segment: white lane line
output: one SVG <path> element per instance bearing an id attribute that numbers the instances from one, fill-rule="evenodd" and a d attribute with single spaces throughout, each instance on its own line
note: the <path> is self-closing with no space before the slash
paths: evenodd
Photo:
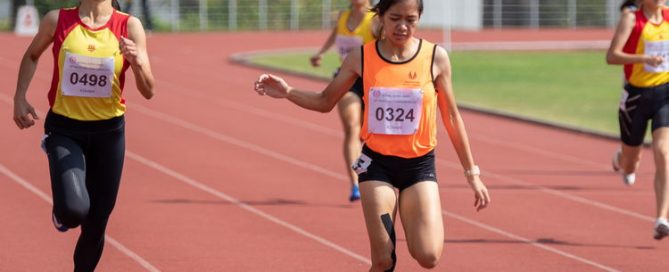
<path id="1" fill-rule="evenodd" d="M 609 205 L 604 203 L 573 195 L 515 178 L 490 171 L 486 171 L 484 175 L 509 183 L 527 186 L 531 186 L 541 191 L 561 198 L 625 215 L 646 221 L 655 221 L 653 217 L 648 216 L 632 211 Z M 282 114 L 261 109 L 251 106 L 234 102 L 224 102 L 216 101 L 217 104 L 247 113 L 256 115 L 261 117 L 283 122 L 320 133 L 338 138 L 342 138 L 342 132 L 323 126 L 308 122 Z M 574 163 L 587 165 L 599 168 L 604 168 L 604 165 L 581 159 L 573 156 L 555 153 L 524 145 L 512 144 L 487 138 L 485 140 L 480 137 L 475 137 L 476 139 L 497 145 L 502 145 L 532 153 L 536 153 Z M 132 105 L 133 109 L 140 107 L 140 111 L 147 114 L 159 116 L 162 121 L 185 124 L 181 127 L 185 128 L 195 126 L 182 120 L 173 120 L 173 117 L 165 116 L 159 113 L 155 113 L 148 109 L 139 105 Z M 438 162 L 450 168 L 456 169 L 460 169 L 461 165 L 438 158 Z M 339 179 L 346 181 L 345 176 L 329 171 L 327 172 Z M 216 136 L 218 133 L 204 128 L 197 127 L 197 130 L 207 131 L 207 135 L 211 134 Z M 287 157 L 280 154 L 276 154 L 273 156 L 282 157 Z M 231 138 L 222 135 L 218 137 Z M 262 148 L 251 144 L 256 148 Z M 190 96 L 197 97 L 197 95 L 188 95 Z M 178 85 L 170 84 L 176 87 Z M 293 163 L 299 166 L 299 163 Z M 293 160 L 288 158 L 285 160 Z"/>
<path id="2" fill-rule="evenodd" d="M 618 270 L 596 262 L 549 246 L 539 243 L 530 240 L 524 237 L 508 232 L 492 226 L 479 222 L 457 214 L 442 210 L 443 214 L 461 221 L 498 234 L 507 237 L 511 239 L 520 241 L 533 246 L 556 254 L 573 260 L 587 264 L 605 271 L 609 271 L 613 272 Z"/>
<path id="3" fill-rule="evenodd" d="M 105 235 L 105 241 L 118 250 L 123 254 L 130 258 L 136 262 L 141 266 L 148 271 L 155 272 L 159 272 L 160 270 L 147 261 L 137 254 L 109 235 Z M 52 199 L 46 194 L 34 186 L 29 182 L 19 176 L 0 163 L 0 172 L 15 182 L 45 201 L 51 205 L 53 205 Z"/>
<path id="4" fill-rule="evenodd" d="M 208 186 L 203 183 L 188 177 L 178 172 L 130 151 L 126 151 L 126 155 L 130 158 L 144 165 L 202 191 L 229 202 L 243 209 L 264 219 L 268 220 L 308 238 L 349 256 L 366 264 L 371 265 L 371 261 L 365 257 L 332 242 L 324 238 L 309 232 L 295 225 L 289 223 L 269 214 L 242 202 L 235 198 L 213 188 Z"/>
<path id="5" fill-rule="evenodd" d="M 596 201 L 562 192 L 558 190 L 552 189 L 523 180 L 495 173 L 491 171 L 486 171 L 483 173 L 484 177 L 489 177 L 501 180 L 510 183 L 535 188 L 545 193 L 587 205 L 599 208 L 646 221 L 654 222 L 655 220 L 653 217 L 645 215 L 632 211 L 620 208 Z M 462 168 L 459 164 L 449 161 L 441 159 L 437 159 L 438 163 L 450 168 L 458 170 Z"/>
<path id="6" fill-rule="evenodd" d="M 177 125 L 183 128 L 192 130 L 217 139 L 223 139 L 227 143 L 231 143 L 243 147 L 248 148 L 253 151 L 263 150 L 266 153 L 265 149 L 254 144 L 248 143 L 198 126 L 187 121 L 182 120 L 177 117 L 154 111 L 139 105 L 133 105 L 133 108 L 141 108 L 140 112 L 169 123 Z M 547 246 L 535 243 L 523 237 L 477 222 L 473 220 L 467 219 L 469 223 L 478 223 L 473 225 L 502 235 L 523 242 L 531 244 L 539 248 L 589 265 L 593 265 L 597 267 L 607 267 L 605 266 L 575 255 Z M 282 158 L 279 160 L 293 162 L 293 164 L 318 172 L 322 174 L 324 173 L 316 170 L 322 168 L 314 164 L 274 152 L 269 150 L 272 158 Z M 161 168 L 160 171 L 185 182 L 188 178 L 170 170 Z M 448 216 L 457 217 L 461 220 L 465 218 L 443 210 L 441 211 Z M 205 186 L 201 189 L 208 192 L 213 189 L 197 182 L 197 186 Z M 159 164 L 152 165 L 145 163 L 147 165 L 157 169 L 161 167 Z M 220 196 L 227 200 L 229 197 L 225 195 Z M 234 201 L 229 201 L 235 203 L 240 203 L 235 198 Z M 616 270 L 608 268 L 608 271 L 616 271 Z M 135 153 L 132 157 L 138 157 Z"/>
<path id="7" fill-rule="evenodd" d="M 260 146 L 255 144 L 231 137 L 203 127 L 194 124 L 176 117 L 152 110 L 138 104 L 131 104 L 132 109 L 151 117 L 179 127 L 199 133 L 214 139 L 258 153 L 296 166 L 310 170 L 341 181 L 348 182 L 347 177 L 343 174 L 329 170 L 325 168 L 285 155 Z"/>

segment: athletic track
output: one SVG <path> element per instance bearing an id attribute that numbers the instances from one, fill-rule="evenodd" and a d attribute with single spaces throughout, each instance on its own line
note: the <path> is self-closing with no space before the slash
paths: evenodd
<path id="1" fill-rule="evenodd" d="M 150 58 L 158 81 L 156 98 L 145 102 L 135 89 L 132 73 L 128 71 L 127 155 L 120 196 L 108 229 L 108 240 L 98 271 L 366 271 L 369 264 L 369 248 L 360 205 L 347 203 L 348 186 L 340 153 L 341 135 L 337 113 L 321 114 L 299 109 L 289 103 L 257 96 L 252 90 L 253 82 L 262 71 L 229 63 L 230 55 L 255 50 L 320 46 L 327 32 L 285 32 L 281 33 L 259 33 L 153 34 L 149 39 Z M 436 271 L 666 271 L 669 264 L 669 241 L 657 242 L 651 238 L 654 210 L 651 153 L 646 149 L 637 185 L 627 188 L 610 169 L 609 160 L 618 143 L 611 140 L 465 111 L 464 115 L 476 159 L 482 168 L 494 202 L 487 210 L 478 213 L 472 208 L 473 198 L 444 130 L 439 133 L 438 164 L 446 236 L 444 256 Z M 50 191 L 47 162 L 39 147 L 43 122 L 24 132 L 17 129 L 12 120 L 12 100 L 20 59 L 30 40 L 3 33 L 0 37 L 0 117 L 0 153 L 0 271 L 72 271 L 71 256 L 78 230 L 58 234 L 50 222 Z M 610 39 L 611 31 L 521 31 L 452 33 L 455 42 L 537 41 L 598 41 Z M 43 118 L 47 107 L 46 93 L 51 79 L 51 50 L 45 52 L 30 89 L 29 99 Z M 402 231 L 398 235 L 398 271 L 422 271 L 409 256 Z M 287 76 L 290 83 L 312 91 L 325 87 L 323 82 Z M 440 33 L 424 33 L 431 40 L 440 41 Z"/>

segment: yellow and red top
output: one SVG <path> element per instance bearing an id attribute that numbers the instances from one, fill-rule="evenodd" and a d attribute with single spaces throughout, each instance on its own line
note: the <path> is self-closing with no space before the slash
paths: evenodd
<path id="1" fill-rule="evenodd" d="M 654 67 L 644 63 L 627 64 L 624 66 L 625 78 L 632 85 L 638 87 L 651 87 L 661 85 L 669 82 L 669 10 L 665 8 L 662 12 L 663 16 L 662 22 L 658 24 L 651 23 L 645 15 L 642 9 L 635 12 L 636 20 L 634 27 L 623 49 L 624 53 L 642 55 L 658 55 L 663 57 L 665 61 L 658 66 Z"/>
<path id="2" fill-rule="evenodd" d="M 378 50 L 378 41 L 365 44 L 363 48 L 363 55 L 362 76 L 364 91 L 363 99 L 365 103 L 361 133 L 361 137 L 369 148 L 381 154 L 407 158 L 414 158 L 424 155 L 433 150 L 437 143 L 437 97 L 432 70 L 436 45 L 420 39 L 417 51 L 413 57 L 403 62 L 393 62 L 384 58 Z"/>
<path id="3" fill-rule="evenodd" d="M 72 119 L 86 121 L 105 120 L 124 115 L 126 107 L 122 94 L 125 80 L 125 72 L 129 66 L 120 52 L 120 43 L 121 37 L 128 37 L 127 23 L 130 15 L 114 10 L 108 22 L 103 26 L 96 28 L 91 28 L 81 21 L 78 8 L 66 8 L 60 10 L 57 26 L 55 31 L 52 51 L 54 56 L 54 68 L 51 87 L 48 96 L 52 112 Z"/>

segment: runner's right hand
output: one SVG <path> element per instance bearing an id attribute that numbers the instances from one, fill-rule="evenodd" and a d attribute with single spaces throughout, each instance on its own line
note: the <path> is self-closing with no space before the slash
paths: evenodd
<path id="1" fill-rule="evenodd" d="M 310 58 L 311 65 L 315 67 L 320 67 L 322 58 L 322 55 L 318 54 L 314 55 Z"/>
<path id="2" fill-rule="evenodd" d="M 282 78 L 269 74 L 262 74 L 256 82 L 254 88 L 256 92 L 260 95 L 267 95 L 274 98 L 283 98 L 287 97 L 291 89 L 288 85 Z"/>
<path id="3" fill-rule="evenodd" d="M 31 127 L 35 124 L 35 120 L 39 119 L 36 113 L 34 108 L 28 103 L 26 99 L 19 99 L 14 101 L 14 116 L 13 118 L 18 128 L 23 129 Z"/>
<path id="4" fill-rule="evenodd" d="M 655 67 L 663 63 L 664 61 L 663 57 L 659 56 L 647 56 L 645 59 L 645 63 L 654 67 Z"/>

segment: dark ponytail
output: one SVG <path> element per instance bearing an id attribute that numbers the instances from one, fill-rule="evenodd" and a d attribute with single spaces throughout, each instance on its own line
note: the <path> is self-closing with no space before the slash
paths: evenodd
<path id="1" fill-rule="evenodd" d="M 120 5 L 118 1 L 119 0 L 112 0 L 112 7 L 118 11 L 122 10 L 121 9 Z"/>
<path id="2" fill-rule="evenodd" d="M 623 2 L 620 7 L 620 11 L 624 11 L 625 9 L 629 9 L 634 10 L 638 9 L 637 2 L 637 0 L 627 0 Z"/>
<path id="3" fill-rule="evenodd" d="M 400 2 L 406 0 L 381 0 L 371 9 L 379 16 L 383 16 L 391 7 Z M 421 0 L 415 0 L 417 4 L 418 8 L 419 16 L 421 16 L 423 12 L 423 1 Z"/>

